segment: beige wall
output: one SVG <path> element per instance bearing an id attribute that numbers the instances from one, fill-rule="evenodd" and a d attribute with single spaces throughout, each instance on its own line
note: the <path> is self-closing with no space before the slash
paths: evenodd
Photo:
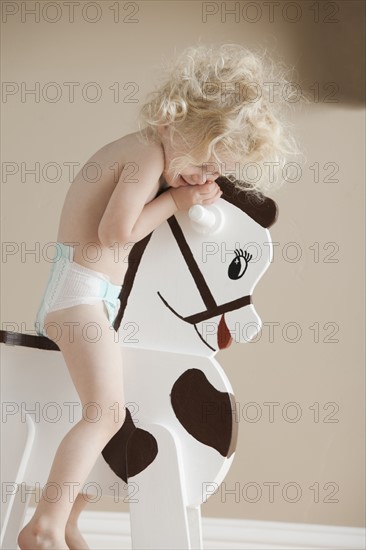
<path id="1" fill-rule="evenodd" d="M 141 102 L 157 81 L 157 70 L 162 60 L 197 42 L 232 41 L 251 47 L 266 45 L 269 50 L 297 68 L 296 80 L 308 91 L 318 81 L 320 89 L 320 100 L 295 110 L 292 121 L 307 158 L 299 182 L 289 184 L 273 197 L 279 205 L 280 217 L 270 233 L 276 245 L 273 265 L 255 289 L 254 300 L 257 311 L 265 324 L 260 339 L 244 346 L 236 344 L 216 356 L 231 380 L 240 412 L 238 445 L 233 465 L 220 491 L 201 507 L 203 515 L 266 520 L 360 526 L 364 525 L 364 287 L 364 184 L 365 117 L 362 82 L 363 2 L 331 2 L 338 8 L 335 15 L 320 2 L 320 21 L 327 15 L 338 22 L 314 22 L 308 2 L 295 2 L 302 14 L 297 22 L 289 23 L 281 13 L 288 3 L 282 2 L 271 23 L 262 2 L 262 18 L 250 24 L 243 15 L 246 2 L 239 2 L 241 14 L 238 21 L 219 10 L 222 3 L 229 9 L 234 3 L 212 2 L 209 7 L 220 11 L 202 22 L 203 3 L 196 1 L 132 1 L 128 10 L 121 1 L 120 22 L 114 23 L 109 1 L 99 2 L 102 18 L 93 24 L 81 18 L 81 7 L 75 10 L 75 21 L 70 24 L 64 3 L 59 1 L 61 20 L 53 24 L 42 19 L 36 24 L 30 15 L 23 24 L 19 12 L 2 24 L 2 80 L 32 87 L 57 81 L 63 95 L 55 103 L 15 93 L 2 104 L 2 159 L 20 169 L 2 182 L 2 241 L 14 244 L 15 255 L 2 258 L 2 327 L 13 321 L 20 332 L 33 331 L 33 322 L 50 265 L 41 256 L 20 255 L 24 247 L 31 249 L 56 239 L 60 211 L 69 185 L 66 163 L 75 162 L 82 164 L 103 145 L 137 129 L 136 116 Z M 49 161 L 61 165 L 60 181 L 35 180 L 32 175 L 20 176 L 21 162 L 29 169 L 38 161 L 42 169 Z M 97 82 L 103 94 L 99 102 L 91 103 L 81 97 L 80 88 L 91 82 Z M 128 510 L 127 504 L 102 500 L 90 508 Z M 69 102 L 65 82 L 79 82 L 74 103 Z M 337 84 L 336 102 L 325 102 L 328 82 Z M 121 101 L 114 102 L 110 86 L 119 82 Z M 298 485 L 299 501 L 288 502 L 295 497 L 294 489 L 288 486 L 287 500 L 283 495 L 290 482 Z M 269 402 L 276 403 L 273 423 L 269 418 Z M 268 331 L 270 322 L 277 323 L 272 342 Z M 268 486 L 270 482 L 277 484 L 271 503 Z M 294 402 L 301 417 L 297 422 L 289 422 L 295 412 Z M 291 262 L 296 248 L 288 243 L 295 243 L 301 258 Z M 261 415 L 257 422 L 250 422 L 256 408 Z M 336 165 L 335 183 L 327 181 Z M 316 166 L 320 167 L 318 182 L 314 177 Z M 237 487 L 238 495 L 224 493 Z M 53 18 L 56 12 L 51 10 L 44 17 Z M 255 503 L 255 486 L 261 491 Z M 85 17 L 95 17 L 92 8 Z M 127 102 L 129 95 L 138 102 Z"/>

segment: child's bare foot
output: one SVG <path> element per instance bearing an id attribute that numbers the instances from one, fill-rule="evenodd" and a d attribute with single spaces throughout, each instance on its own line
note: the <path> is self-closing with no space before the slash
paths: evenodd
<path id="1" fill-rule="evenodd" d="M 89 550 L 89 547 L 80 532 L 76 524 L 67 523 L 65 531 L 65 537 L 67 545 L 70 550 Z"/>
<path id="2" fill-rule="evenodd" d="M 17 542 L 21 550 L 68 550 L 65 539 L 65 537 L 61 532 L 56 530 L 51 527 L 47 527 L 41 526 L 30 521 L 20 532 L 18 535 Z"/>

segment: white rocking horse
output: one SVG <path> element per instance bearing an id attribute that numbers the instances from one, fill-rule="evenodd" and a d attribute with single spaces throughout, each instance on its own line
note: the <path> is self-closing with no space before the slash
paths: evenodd
<path id="1" fill-rule="evenodd" d="M 132 549 L 202 549 L 200 506 L 223 481 L 233 461 L 237 439 L 237 424 L 234 393 L 226 374 L 214 357 L 218 350 L 227 348 L 233 340 L 244 343 L 251 340 L 263 326 L 252 304 L 253 289 L 269 266 L 274 252 L 268 228 L 277 220 L 278 210 L 274 200 L 262 196 L 260 201 L 248 190 L 238 189 L 226 177 L 216 180 L 223 191 L 222 197 L 209 207 L 194 206 L 187 212 L 178 212 L 132 248 L 120 297 L 121 305 L 114 327 L 122 348 L 127 420 L 107 444 L 88 478 L 101 487 L 103 494 L 116 494 L 116 482 L 133 489 L 129 505 L 130 513 Z M 67 369 L 55 343 L 43 337 L 2 331 L 2 342 L 18 347 L 2 346 L 4 399 L 9 403 L 7 430 L 17 431 L 19 443 L 13 450 L 12 463 L 7 472 L 9 482 L 7 508 L 2 528 L 2 540 L 13 543 L 20 529 L 29 497 L 21 499 L 22 486 L 44 485 L 62 434 L 70 430 L 70 419 L 59 419 L 57 431 L 54 424 L 45 422 L 41 415 L 36 425 L 29 414 L 24 415 L 28 425 L 21 425 L 16 404 L 46 400 L 39 388 L 39 377 L 50 377 L 47 402 L 79 402 L 77 394 L 67 376 Z M 77 410 L 72 422 L 77 422 L 80 417 Z M 20 388 L 20 378 L 27 389 Z"/>

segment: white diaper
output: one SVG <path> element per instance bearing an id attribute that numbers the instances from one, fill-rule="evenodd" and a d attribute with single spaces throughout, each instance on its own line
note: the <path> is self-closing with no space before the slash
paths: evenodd
<path id="1" fill-rule="evenodd" d="M 94 304 L 103 301 L 105 305 L 110 324 L 112 325 L 118 313 L 120 306 L 120 301 L 118 297 L 121 291 L 121 286 L 111 283 L 109 277 L 104 274 L 85 267 L 73 261 L 74 247 L 57 242 L 58 253 L 52 266 L 46 288 L 36 317 L 35 326 L 36 333 L 41 336 L 47 336 L 44 325 L 44 319 L 49 312 L 67 308 L 80 304 Z"/>

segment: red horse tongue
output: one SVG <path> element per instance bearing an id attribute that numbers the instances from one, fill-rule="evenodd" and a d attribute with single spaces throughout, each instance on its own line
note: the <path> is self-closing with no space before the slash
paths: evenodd
<path id="1" fill-rule="evenodd" d="M 227 326 L 224 318 L 224 314 L 222 314 L 218 327 L 217 338 L 219 349 L 223 349 L 228 347 L 230 346 L 232 342 L 232 338 L 229 330 Z"/>

